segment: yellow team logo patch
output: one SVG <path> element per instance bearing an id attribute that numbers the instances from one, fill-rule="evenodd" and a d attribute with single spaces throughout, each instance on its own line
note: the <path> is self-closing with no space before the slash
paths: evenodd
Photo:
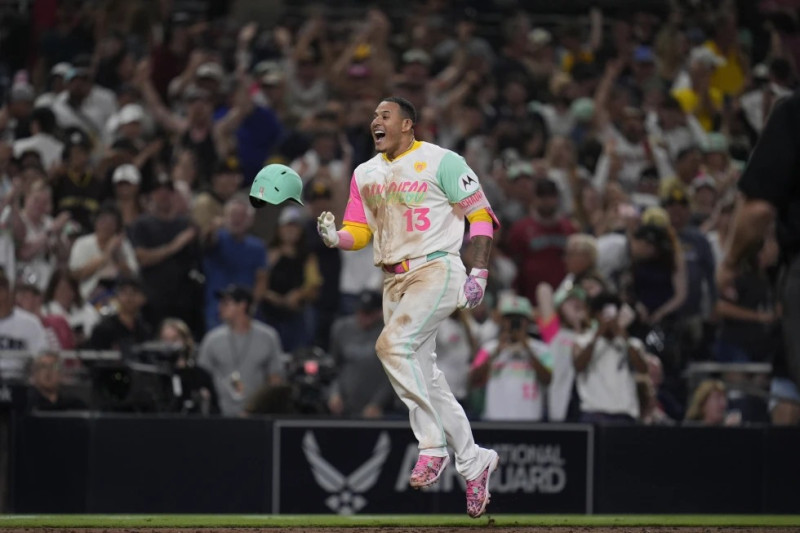
<path id="1" fill-rule="evenodd" d="M 427 163 L 425 162 L 417 161 L 419 162 L 415 162 L 414 167 L 415 171 L 419 173 L 423 171 L 427 167 Z"/>

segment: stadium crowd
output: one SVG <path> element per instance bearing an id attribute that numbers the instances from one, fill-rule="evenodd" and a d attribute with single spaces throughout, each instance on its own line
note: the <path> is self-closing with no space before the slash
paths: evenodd
<path id="1" fill-rule="evenodd" d="M 455 312 L 437 334 L 438 365 L 471 416 L 484 419 L 716 425 L 755 422 L 798 423 L 800 396 L 785 372 L 773 284 L 781 262 L 775 241 L 764 242 L 741 268 L 733 292 L 718 295 L 714 276 L 733 216 L 737 179 L 774 105 L 795 90 L 800 59 L 800 13 L 794 2 L 705 0 L 648 3 L 652 11 L 620 2 L 596 2 L 581 13 L 538 12 L 524 2 L 423 1 L 360 7 L 358 2 L 294 3 L 276 14 L 255 2 L 36 0 L 21 15 L 5 14 L 0 71 L 0 267 L 0 349 L 37 353 L 30 372 L 39 408 L 75 408 L 74 400 L 59 399 L 59 350 L 123 350 L 157 339 L 184 347 L 174 366 L 184 383 L 175 409 L 236 415 L 292 409 L 291 377 L 283 354 L 330 355 L 335 375 L 323 391 L 325 410 L 336 416 L 392 417 L 398 406 L 373 350 L 382 322 L 380 294 L 383 273 L 372 265 L 372 247 L 346 254 L 325 247 L 315 232 L 315 217 L 330 210 L 341 220 L 353 168 L 374 154 L 369 127 L 375 105 L 388 94 L 406 98 L 417 107 L 416 138 L 456 150 L 476 172 L 502 226 L 495 234 L 488 295 L 479 309 Z M 258 169 L 275 161 L 289 165 L 304 179 L 304 204 L 254 211 L 246 194 Z M 773 373 L 761 377 L 730 371 L 689 391 L 685 370 L 695 362 L 770 363 Z M 770 404 L 741 394 L 740 389 L 772 387 Z"/>

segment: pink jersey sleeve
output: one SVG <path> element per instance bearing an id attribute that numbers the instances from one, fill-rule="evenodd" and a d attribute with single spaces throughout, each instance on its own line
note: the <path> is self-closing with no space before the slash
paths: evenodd
<path id="1" fill-rule="evenodd" d="M 550 318 L 545 320 L 537 319 L 537 323 L 541 339 L 549 345 L 559 331 L 560 327 L 560 322 L 558 314 L 553 314 Z"/>
<path id="2" fill-rule="evenodd" d="M 344 222 L 354 222 L 363 224 L 367 224 L 367 221 L 361 196 L 358 187 L 355 172 L 351 179 L 349 197 L 343 218 Z"/>
<path id="3" fill-rule="evenodd" d="M 480 349 L 477 353 L 471 365 L 471 369 L 475 369 L 481 366 L 489 357 L 489 353 L 484 349 Z"/>

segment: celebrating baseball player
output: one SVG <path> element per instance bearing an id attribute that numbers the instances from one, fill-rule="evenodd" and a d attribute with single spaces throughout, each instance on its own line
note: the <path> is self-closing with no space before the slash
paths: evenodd
<path id="1" fill-rule="evenodd" d="M 494 228 L 498 224 L 475 174 L 460 155 L 433 144 L 414 140 L 416 112 L 412 104 L 402 98 L 391 97 L 379 102 L 370 128 L 378 155 L 355 168 L 342 228 L 337 231 L 333 214 L 325 211 L 317 220 L 318 232 L 327 246 L 348 250 L 361 249 L 374 237 L 374 263 L 385 271 L 383 307 L 385 326 L 376 344 L 376 351 L 396 392 L 408 408 L 411 427 L 419 443 L 420 455 L 410 477 L 411 487 L 420 488 L 436 483 L 449 463 L 448 444 L 454 449 L 456 470 L 467 480 L 467 513 L 474 519 L 484 514 L 490 498 L 489 479 L 499 460 L 497 452 L 476 446 L 465 411 L 456 400 L 436 364 L 435 335 L 440 323 L 457 308 L 474 308 L 482 301 L 488 277 L 488 264 Z M 459 254 L 465 230 L 464 217 L 470 221 L 470 237 L 474 250 L 473 267 L 468 276 Z"/>

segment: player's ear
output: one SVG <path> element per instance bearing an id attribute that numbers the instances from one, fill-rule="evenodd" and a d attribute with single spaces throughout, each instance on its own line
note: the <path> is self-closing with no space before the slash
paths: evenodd
<path id="1" fill-rule="evenodd" d="M 401 131 L 404 133 L 408 132 L 412 130 L 414 125 L 412 120 L 408 118 L 404 119 L 403 120 Z"/>

